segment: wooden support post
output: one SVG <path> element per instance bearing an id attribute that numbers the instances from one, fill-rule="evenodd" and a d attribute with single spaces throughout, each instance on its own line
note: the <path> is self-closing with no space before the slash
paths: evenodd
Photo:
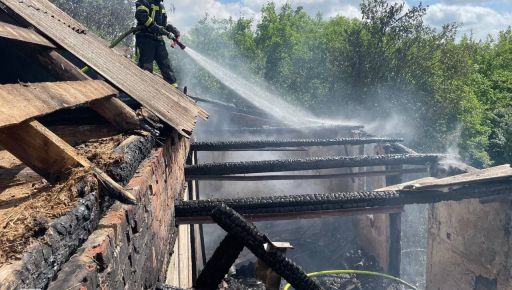
<path id="1" fill-rule="evenodd" d="M 118 184 L 88 160 L 78 154 L 74 148 L 49 130 L 37 121 L 30 121 L 0 129 L 0 145 L 3 147 L 37 173 L 46 179 L 51 182 L 55 182 L 65 177 L 71 168 L 83 167 L 88 170 L 92 171 L 110 193 L 115 197 L 131 203 L 136 203 L 135 197 Z"/>
<path id="2" fill-rule="evenodd" d="M 191 226 L 191 234 L 192 268 L 192 279 L 195 281 L 201 272 L 206 263 L 206 257 L 204 240 L 203 229 L 203 224 L 195 224 Z M 200 200 L 199 191 L 199 182 L 196 180 L 188 180 L 188 200 Z M 187 165 L 198 164 L 197 153 L 196 151 L 191 151 L 187 160 Z"/>
<path id="3" fill-rule="evenodd" d="M 401 242 L 401 225 L 402 213 L 393 213 L 389 215 L 389 235 L 390 239 L 389 250 L 389 258 L 388 271 L 391 275 L 396 277 L 400 277 L 401 271 L 401 253 L 402 249 Z M 402 175 L 393 175 L 391 176 L 386 176 L 386 186 L 396 185 L 402 183 Z M 403 165 L 393 165 L 385 167 L 388 170 L 403 170 Z M 388 150 L 387 154 L 393 154 L 396 152 L 389 152 Z"/>
<path id="4" fill-rule="evenodd" d="M 106 98 L 89 103 L 89 106 L 113 125 L 117 128 L 124 131 L 138 130 L 141 129 L 139 119 L 134 111 L 120 100 L 116 98 Z M 83 73 L 74 65 L 56 51 L 52 50 L 45 50 L 40 52 L 37 56 L 38 61 L 44 65 L 50 72 L 57 76 L 66 80 L 88 80 L 91 78 Z"/>
<path id="5" fill-rule="evenodd" d="M 401 273 L 401 250 L 402 252 L 401 243 L 401 225 L 402 213 L 393 213 L 389 215 L 390 231 L 390 239 L 389 260 L 388 271 L 391 275 L 396 277 L 400 277 Z"/>
<path id="6" fill-rule="evenodd" d="M 281 285 L 281 277 L 273 270 L 260 259 L 258 258 L 256 262 L 255 271 L 255 275 L 258 280 L 262 281 L 265 285 L 265 289 L 270 290 L 279 290 Z M 264 245 L 266 252 L 277 252 L 285 256 L 288 249 L 293 249 L 293 246 L 288 242 L 273 242 Z"/>

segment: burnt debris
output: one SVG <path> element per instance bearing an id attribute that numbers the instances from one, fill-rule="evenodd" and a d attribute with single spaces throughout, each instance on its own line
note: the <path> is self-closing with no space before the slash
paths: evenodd
<path id="1" fill-rule="evenodd" d="M 401 154 L 397 155 L 388 155 L 364 156 L 347 157 L 343 156 L 300 159 L 274 160 L 239 162 L 213 163 L 209 163 L 187 166 L 185 171 L 186 175 L 191 175 L 195 176 L 204 175 L 219 175 L 242 174 L 276 172 L 314 170 L 353 167 L 382 166 L 397 165 L 418 165 L 435 164 L 446 155 L 434 154 Z"/>
<path id="2" fill-rule="evenodd" d="M 254 149 L 277 148 L 306 147 L 313 146 L 328 146 L 351 145 L 380 144 L 385 143 L 392 143 L 403 142 L 403 139 L 399 138 L 339 138 L 335 139 L 314 139 L 292 140 L 244 140 L 222 141 L 212 141 L 196 142 L 191 145 L 191 151 L 217 151 L 240 150 Z"/>
<path id="3" fill-rule="evenodd" d="M 313 279 L 309 278 L 303 270 L 279 252 L 266 252 L 264 245 L 270 242 L 267 237 L 258 231 L 254 224 L 248 222 L 239 214 L 224 204 L 220 204 L 211 211 L 211 217 L 218 225 L 235 238 L 242 242 L 252 253 L 286 280 L 297 290 L 323 290 Z"/>

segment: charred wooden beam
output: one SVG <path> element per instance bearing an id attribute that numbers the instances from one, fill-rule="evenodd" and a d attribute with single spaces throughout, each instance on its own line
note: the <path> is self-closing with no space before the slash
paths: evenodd
<path id="1" fill-rule="evenodd" d="M 114 181 L 106 174 L 85 158 L 79 156 L 76 150 L 52 132 L 36 121 L 32 121 L 10 126 L 0 129 L 0 145 L 24 163 L 34 171 L 49 181 L 54 182 L 59 180 L 68 175 L 69 171 L 74 168 L 82 167 L 94 173 L 112 196 L 123 201 L 131 203 L 136 203 L 135 197 Z"/>
<path id="2" fill-rule="evenodd" d="M 241 174 L 274 172 L 297 171 L 327 169 L 351 167 L 383 166 L 390 165 L 421 165 L 437 163 L 445 155 L 433 154 L 423 154 L 409 155 L 406 154 L 402 155 L 359 156 L 351 157 L 347 157 L 343 156 L 319 158 L 297 159 L 256 161 L 217 163 L 209 163 L 187 166 L 185 171 L 187 176 L 212 175 L 220 175 Z"/>
<path id="3" fill-rule="evenodd" d="M 375 144 L 390 143 L 403 142 L 403 139 L 399 138 L 338 138 L 336 139 L 315 139 L 293 140 L 244 140 L 222 141 L 205 141 L 192 143 L 191 150 L 196 151 L 218 151 L 239 150 L 258 149 L 279 148 L 288 147 L 286 148 L 301 147 L 326 146 L 355 145 Z"/>
<path id="4" fill-rule="evenodd" d="M 316 219 L 330 217 L 349 217 L 361 215 L 393 214 L 403 212 L 403 206 L 395 206 L 393 207 L 369 208 L 341 210 L 320 210 L 302 211 L 274 213 L 256 213 L 258 214 L 243 215 L 246 219 L 252 222 L 288 221 L 293 220 L 301 220 Z M 176 224 L 181 224 L 202 225 L 215 223 L 209 216 L 195 216 L 193 217 L 180 217 L 176 218 Z"/>
<path id="5" fill-rule="evenodd" d="M 369 171 L 349 173 L 331 174 L 308 174 L 300 175 L 302 174 L 284 175 L 208 175 L 186 176 L 186 180 L 195 180 L 236 181 L 244 182 L 253 181 L 269 181 L 292 180 L 312 180 L 335 179 L 382 176 L 391 176 L 416 173 L 423 173 L 428 172 L 427 168 L 414 168 L 412 169 L 391 170 L 377 171 Z"/>
<path id="6" fill-rule="evenodd" d="M 211 213 L 211 217 L 218 225 L 235 238 L 243 243 L 253 254 L 287 281 L 297 290 L 323 290 L 314 280 L 307 276 L 303 270 L 280 252 L 266 252 L 264 245 L 270 241 L 266 236 L 259 232 L 255 226 L 247 221 L 239 214 L 225 205 L 222 204 L 215 207 Z"/>
<path id="7" fill-rule="evenodd" d="M 175 208 L 177 223 L 191 223 L 208 220 L 208 216 L 212 210 L 221 204 L 226 204 L 241 214 L 248 217 L 257 216 L 279 216 L 290 219 L 296 219 L 299 213 L 324 212 L 329 213 L 335 211 L 344 212 L 356 210 L 365 210 L 365 214 L 369 214 L 373 211 L 380 213 L 384 210 L 411 204 L 428 204 L 446 201 L 457 201 L 466 199 L 481 198 L 506 194 L 512 194 L 512 183 L 507 180 L 504 181 L 487 182 L 476 185 L 464 186 L 447 192 L 431 190 L 405 191 L 359 192 L 297 195 L 239 198 L 231 199 L 218 199 L 195 201 L 183 201 L 178 203 Z"/>
<path id="8" fill-rule="evenodd" d="M 235 135 L 245 134 L 268 135 L 277 135 L 299 133 L 303 132 L 308 133 L 320 131 L 324 132 L 331 132 L 346 131 L 359 130 L 365 127 L 361 125 L 309 125 L 311 126 L 291 127 L 272 127 L 250 128 L 244 128 L 240 129 L 236 128 L 231 128 L 223 129 L 216 131 L 209 131 L 212 135 L 221 133 Z"/>
<path id="9" fill-rule="evenodd" d="M 231 234 L 228 234 L 222 241 L 211 257 L 208 261 L 194 284 L 194 288 L 197 290 L 216 290 L 224 277 L 227 275 L 230 268 L 234 263 L 244 248 L 244 244 Z"/>
<path id="10" fill-rule="evenodd" d="M 229 150 L 227 151 L 234 152 L 305 152 L 309 150 L 306 148 L 296 147 L 298 148 L 273 148 L 253 149 L 237 149 Z"/>
<path id="11" fill-rule="evenodd" d="M 55 45 L 45 38 L 38 33 L 33 30 L 6 23 L 0 21 L 0 38 L 4 38 L 33 44 L 35 44 L 51 48 L 55 48 Z"/>

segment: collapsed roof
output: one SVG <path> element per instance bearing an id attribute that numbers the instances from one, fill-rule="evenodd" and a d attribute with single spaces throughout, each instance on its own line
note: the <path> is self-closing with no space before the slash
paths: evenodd
<path id="1" fill-rule="evenodd" d="M 195 104 L 191 99 L 156 75 L 141 69 L 132 61 L 109 47 L 106 42 L 89 31 L 79 23 L 47 0 L 0 0 L 0 8 L 16 19 L 23 28 L 12 29 L 12 25 L 0 22 L 0 37 L 8 38 L 50 46 L 54 43 L 56 47 L 60 47 L 68 51 L 93 69 L 111 85 L 120 91 L 124 92 L 158 116 L 163 121 L 178 131 L 182 135 L 189 136 L 193 131 L 197 117 L 207 118 L 207 113 Z M 29 28 L 32 32 L 22 29 Z"/>
<path id="2" fill-rule="evenodd" d="M 108 46 L 107 42 L 90 32 L 82 25 L 47 0 L 0 0 L 0 43 L 3 54 L 3 64 L 0 70 L 0 149 L 5 149 L 48 181 L 55 182 L 65 177 L 70 168 L 83 167 L 94 173 L 116 198 L 133 203 L 137 202 L 133 196 L 93 164 L 78 154 L 75 149 L 35 119 L 62 109 L 75 107 L 85 104 L 122 132 L 143 131 L 156 134 L 159 127 L 152 115 L 176 130 L 182 136 L 189 137 L 194 129 L 197 117 L 207 118 L 208 114 L 186 95 L 166 82 L 159 76 L 141 69 L 130 59 Z M 125 93 L 146 109 L 140 114 L 118 98 L 120 93 Z M 87 75 L 81 69 L 84 65 L 92 69 Z M 76 111 L 70 111 L 69 115 L 76 115 Z"/>

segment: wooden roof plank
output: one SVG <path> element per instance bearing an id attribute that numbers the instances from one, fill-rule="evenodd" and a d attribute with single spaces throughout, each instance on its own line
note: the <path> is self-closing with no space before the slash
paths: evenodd
<path id="1" fill-rule="evenodd" d="M 84 62 L 116 87 L 129 95 L 154 113 L 165 122 L 176 129 L 181 134 L 187 136 L 193 131 L 197 116 L 207 118 L 206 112 L 184 94 L 157 76 L 141 69 L 129 59 L 109 48 L 90 33 L 80 32 L 72 28 L 76 25 L 67 25 L 69 16 L 64 15 L 52 4 L 46 0 L 0 0 L 4 4 L 30 23 L 48 37 L 69 51 Z"/>
<path id="2" fill-rule="evenodd" d="M 433 177 L 429 177 L 379 189 L 375 191 L 391 191 L 389 190 L 401 191 L 437 190 L 444 191 L 451 190 L 463 186 L 495 181 L 506 180 L 512 180 L 512 167 L 508 164 L 504 165 L 493 167 L 453 176 L 439 179 Z"/>
<path id="3" fill-rule="evenodd" d="M 36 44 L 52 48 L 56 48 L 53 44 L 45 38 L 33 30 L 24 28 L 14 25 L 3 22 L 0 22 L 0 38 L 5 38 L 29 43 Z"/>
<path id="4" fill-rule="evenodd" d="M 404 187 L 404 189 L 413 190 L 421 190 L 438 189 L 462 186 L 476 183 L 480 183 L 492 181 L 503 180 L 512 178 L 512 168 L 508 163 L 507 165 L 503 165 L 467 173 L 444 178 L 430 181 L 426 181 L 416 182 Z"/>
<path id="5" fill-rule="evenodd" d="M 11 125 L 17 124 L 29 119 L 45 115 L 60 109 L 71 107 L 106 97 L 115 96 L 118 92 L 108 84 L 103 81 L 97 80 L 89 81 L 55 82 L 28 84 L 16 84 L 0 85 L 0 128 Z"/>

